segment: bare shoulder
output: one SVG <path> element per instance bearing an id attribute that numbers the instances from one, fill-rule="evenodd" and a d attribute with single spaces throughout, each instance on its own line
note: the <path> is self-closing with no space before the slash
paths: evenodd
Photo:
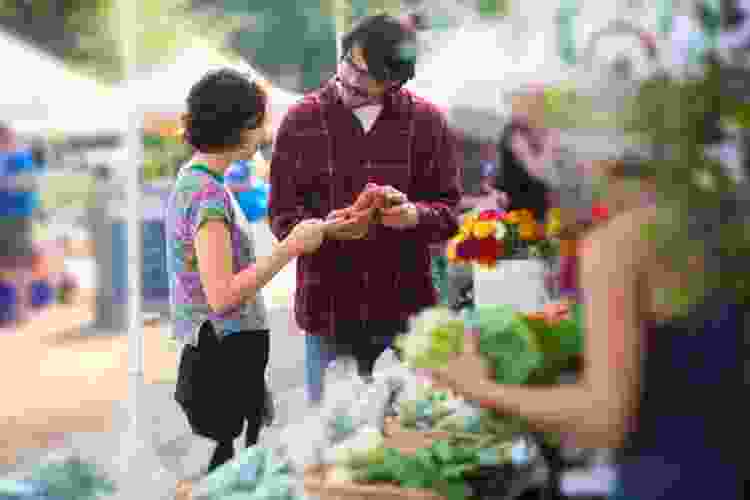
<path id="1" fill-rule="evenodd" d="M 653 206 L 635 208 L 617 215 L 606 224 L 592 231 L 583 241 L 583 257 L 588 257 L 589 262 L 594 261 L 606 261 L 612 263 L 616 260 L 618 264 L 632 266 L 642 262 L 650 254 L 651 242 L 647 236 L 646 227 L 656 222 L 659 212 L 657 208 Z"/>

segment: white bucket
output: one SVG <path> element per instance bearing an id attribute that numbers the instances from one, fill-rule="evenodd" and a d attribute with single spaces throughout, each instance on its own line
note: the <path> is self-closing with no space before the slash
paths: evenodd
<path id="1" fill-rule="evenodd" d="M 520 312 L 529 313 L 541 311 L 550 299 L 545 284 L 546 267 L 543 261 L 538 259 L 519 259 L 515 260 L 500 260 L 494 269 L 486 269 L 474 263 L 474 301 L 477 306 L 488 305 L 505 305 L 512 306 Z"/>

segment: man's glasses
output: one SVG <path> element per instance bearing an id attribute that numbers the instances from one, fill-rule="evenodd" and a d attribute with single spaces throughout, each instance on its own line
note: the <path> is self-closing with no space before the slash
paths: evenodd
<path id="1" fill-rule="evenodd" d="M 400 86 L 400 80 L 394 77 L 394 72 L 386 66 L 382 68 L 383 74 L 383 78 L 380 78 L 372 74 L 369 69 L 364 68 L 355 63 L 350 53 L 343 57 L 343 59 L 360 77 L 369 79 L 377 83 L 385 83 L 386 87 L 391 88 Z"/>

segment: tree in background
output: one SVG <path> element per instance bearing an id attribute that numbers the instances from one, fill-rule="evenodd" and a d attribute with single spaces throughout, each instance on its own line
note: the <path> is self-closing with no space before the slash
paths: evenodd
<path id="1" fill-rule="evenodd" d="M 278 86 L 294 92 L 304 92 L 318 87 L 335 72 L 337 60 L 337 34 L 348 30 L 357 17 L 384 11 L 397 16 L 401 10 L 401 0 L 288 0 L 284 1 L 270 0 L 192 0 L 191 8 L 209 18 L 235 18 L 242 26 L 229 34 L 228 47 L 238 53 Z"/>
<path id="2" fill-rule="evenodd" d="M 10 32 L 22 39 L 59 58 L 75 70 L 106 84 L 120 82 L 125 78 L 124 67 L 117 38 L 116 0 L 0 0 L 0 28 Z M 119 0 L 136 3 L 138 22 L 133 28 L 136 42 L 137 71 L 147 71 L 170 60 L 181 47 L 190 46 L 198 37 L 221 47 L 227 34 L 238 27 L 237 19 L 222 15 L 209 17 L 194 15 L 190 8 L 190 0 Z"/>
<path id="3" fill-rule="evenodd" d="M 93 74 L 98 80 L 109 83 L 123 79 L 123 67 L 116 40 L 112 34 L 111 16 L 112 0 L 91 0 L 87 1 L 65 0 L 0 0 L 0 28 L 61 59 L 77 70 L 84 73 Z"/>

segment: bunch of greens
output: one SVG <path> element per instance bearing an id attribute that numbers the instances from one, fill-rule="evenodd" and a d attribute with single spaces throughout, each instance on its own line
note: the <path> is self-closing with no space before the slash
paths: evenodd
<path id="1" fill-rule="evenodd" d="M 429 430 L 433 428 L 437 425 L 445 418 L 454 413 L 455 409 L 447 393 L 426 387 L 418 399 L 414 400 L 403 401 L 399 406 L 399 420 L 402 427 L 409 429 Z"/>
<path id="2" fill-rule="evenodd" d="M 405 364 L 411 368 L 419 368 L 430 369 L 442 366 L 454 356 L 463 351 L 464 333 L 465 326 L 463 320 L 448 308 L 442 307 L 429 308 L 417 315 L 412 321 L 410 332 L 397 340 L 397 346 L 403 354 Z"/>
<path id="3" fill-rule="evenodd" d="M 532 384 L 554 384 L 562 373 L 575 365 L 583 350 L 583 338 L 582 307 L 579 303 L 571 307 L 570 318 L 561 319 L 553 323 L 549 322 L 546 318 L 538 316 L 528 316 L 524 319 L 532 331 L 543 357 L 543 361 L 541 366 L 533 372 L 528 381 Z"/>
<path id="4" fill-rule="evenodd" d="M 528 432 L 528 427 L 525 421 L 519 417 L 501 415 L 492 410 L 482 409 L 468 414 L 458 414 L 449 416 L 440 421 L 434 429 L 447 432 L 450 436 L 448 440 L 453 446 L 477 449 L 492 447 L 503 446 L 513 441 L 522 435 Z"/>
<path id="5" fill-rule="evenodd" d="M 292 500 L 297 499 L 296 490 L 296 480 L 293 476 L 290 465 L 285 461 L 281 460 L 270 450 L 256 446 L 245 450 L 239 458 L 221 466 L 203 480 L 200 486 L 199 490 L 203 492 L 199 497 L 208 500 Z"/>
<path id="6" fill-rule="evenodd" d="M 63 461 L 56 461 L 39 466 L 32 474 L 30 479 L 19 481 L 0 481 L 0 498 L 39 500 L 95 500 L 111 495 L 116 491 L 114 483 L 99 472 L 94 465 L 84 462 L 77 458 L 72 457 Z"/>
<path id="7" fill-rule="evenodd" d="M 543 356 L 534 335 L 522 314 L 516 311 L 512 307 L 503 305 L 479 306 L 473 314 L 472 322 L 479 331 L 479 349 L 481 354 L 488 359 L 494 371 L 495 381 L 499 384 L 522 384 L 526 382 L 533 371 L 541 367 L 543 362 Z"/>
<path id="8" fill-rule="evenodd" d="M 355 481 L 375 483 L 392 483 L 404 488 L 431 489 L 445 496 L 447 500 L 463 500 L 469 496 L 467 477 L 484 465 L 498 465 L 511 462 L 511 444 L 492 448 L 480 449 L 453 446 L 446 441 L 436 441 L 430 448 L 418 450 L 414 455 L 405 454 L 393 449 L 386 449 L 382 460 L 352 471 L 352 477 Z"/>

